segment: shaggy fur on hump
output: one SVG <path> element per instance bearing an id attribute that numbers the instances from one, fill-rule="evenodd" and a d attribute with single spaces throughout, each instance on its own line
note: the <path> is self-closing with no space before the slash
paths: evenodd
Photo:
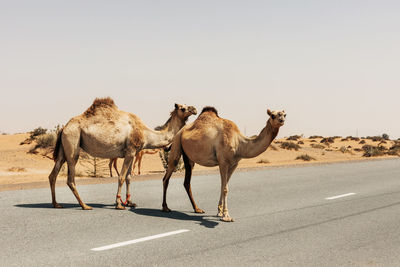
<path id="1" fill-rule="evenodd" d="M 215 113 L 217 117 L 219 117 L 218 114 L 218 110 L 217 112 L 216 108 L 209 106 L 207 106 L 203 108 L 200 114 L 200 115 L 205 112 L 211 112 Z"/>
<path id="2" fill-rule="evenodd" d="M 114 102 L 110 97 L 105 97 L 107 98 L 96 98 L 93 103 L 84 113 L 84 115 L 88 117 L 91 116 L 95 115 L 96 110 L 102 108 L 116 108 L 116 106 Z"/>

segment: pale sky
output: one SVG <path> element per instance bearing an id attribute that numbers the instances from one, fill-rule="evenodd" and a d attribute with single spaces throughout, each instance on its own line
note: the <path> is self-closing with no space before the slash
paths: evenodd
<path id="1" fill-rule="evenodd" d="M 400 1 L 325 1 L 321 0 L 311 1 L 204 1 L 99 1 L 35 1 L 0 1 L 0 132 L 12 133 L 29 131 L 39 126 L 52 129 L 56 124 L 65 124 L 70 118 L 83 112 L 96 97 L 111 96 L 119 108 L 138 115 L 148 126 L 153 127 L 166 122 L 175 102 L 193 105 L 200 111 L 206 105 L 216 106 L 221 117 L 233 120 L 246 135 L 258 134 L 265 125 L 267 117 L 266 109 L 284 109 L 287 113 L 287 122 L 280 132 L 280 137 L 296 134 L 334 136 L 357 136 L 380 135 L 385 132 L 392 138 L 400 138 L 400 15 Z"/>

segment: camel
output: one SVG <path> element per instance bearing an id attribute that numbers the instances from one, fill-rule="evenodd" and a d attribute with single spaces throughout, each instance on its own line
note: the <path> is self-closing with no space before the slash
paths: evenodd
<path id="1" fill-rule="evenodd" d="M 173 136 L 184 126 L 189 116 L 197 114 L 196 109 L 192 106 L 175 104 L 175 108 L 171 113 L 169 118 L 160 131 L 153 130 L 146 126 L 138 116 L 118 109 L 111 98 L 96 98 L 91 106 L 82 114 L 71 119 L 59 133 L 53 155 L 55 163 L 54 167 L 49 176 L 53 207 L 58 208 L 62 208 L 62 206 L 56 202 L 55 191 L 55 185 L 58 174 L 63 164 L 67 161 L 68 169 L 68 176 L 67 183 L 83 210 L 93 209 L 83 202 L 80 197 L 76 188 L 75 181 L 75 166 L 78 160 L 80 148 L 92 156 L 104 158 L 124 158 L 122 169 L 118 181 L 118 188 L 116 198 L 116 209 L 126 209 L 121 203 L 121 189 L 126 178 L 126 202 L 128 206 L 135 206 L 130 197 L 130 174 L 128 176 L 135 154 L 143 149 L 153 149 L 167 146 L 172 140 Z"/>
<path id="2" fill-rule="evenodd" d="M 252 158 L 258 156 L 266 150 L 277 135 L 280 127 L 284 125 L 286 114 L 284 111 L 273 111 L 267 110 L 269 117 L 265 126 L 261 131 L 259 135 L 250 138 L 243 135 L 239 130 L 235 123 L 226 119 L 220 118 L 216 109 L 212 107 L 205 107 L 196 120 L 192 123 L 183 127 L 174 137 L 171 145 L 171 149 L 169 157 L 168 168 L 163 179 L 163 197 L 162 210 L 166 212 L 170 212 L 166 201 L 166 197 L 169 180 L 181 155 L 183 156 L 185 171 L 185 175 L 184 186 L 195 213 L 204 213 L 204 211 L 197 206 L 192 195 L 190 182 L 193 168 L 195 163 L 208 167 L 219 166 L 221 181 L 221 190 L 217 216 L 221 217 L 221 221 L 232 222 L 235 220 L 229 215 L 227 201 L 229 179 L 242 158 Z"/>
<path id="3" fill-rule="evenodd" d="M 138 175 L 142 174 L 141 173 L 140 171 L 141 167 L 141 162 L 144 154 L 154 154 L 160 151 L 158 150 L 160 149 L 143 149 L 145 150 L 138 151 L 135 156 L 135 159 L 132 166 L 132 174 L 135 175 L 134 171 L 137 163 L 138 169 Z M 119 173 L 117 167 L 117 158 L 113 158 L 115 159 L 110 159 L 109 163 L 110 177 L 113 177 L 112 171 L 112 167 L 113 165 L 116 172 L 119 177 Z"/>

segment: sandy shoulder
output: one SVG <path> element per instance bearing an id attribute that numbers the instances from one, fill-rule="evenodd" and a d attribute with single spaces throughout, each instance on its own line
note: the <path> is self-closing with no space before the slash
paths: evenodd
<path id="1" fill-rule="evenodd" d="M 354 151 L 354 149 L 360 148 L 365 144 L 359 144 L 359 141 L 353 141 L 349 140 L 343 141 L 339 138 L 332 144 L 328 147 L 320 148 L 315 148 L 311 145 L 320 144 L 321 138 L 315 139 L 300 139 L 303 143 L 298 151 L 292 150 L 288 150 L 280 148 L 280 142 L 287 141 L 283 139 L 276 140 L 269 149 L 257 157 L 250 159 L 243 159 L 239 164 L 238 171 L 245 171 L 256 168 L 268 168 L 305 165 L 314 164 L 325 164 L 329 163 L 371 160 L 371 158 L 362 157 L 363 152 Z M 0 135 L 0 191 L 34 188 L 48 187 L 48 176 L 53 167 L 54 162 L 47 157 L 40 154 L 35 155 L 27 153 L 35 144 L 27 145 L 19 145 L 30 135 L 26 134 L 16 134 L 14 135 Z M 164 169 L 158 154 L 151 155 L 147 154 L 143 156 L 141 175 L 133 177 L 136 180 L 161 179 L 164 173 Z M 77 184 L 117 183 L 117 177 L 110 178 L 108 172 L 108 160 L 101 160 L 103 170 L 102 174 L 105 178 L 91 178 L 87 176 L 87 165 L 78 163 L 77 168 L 78 177 L 76 177 Z M 196 165 L 194 171 L 194 175 L 216 173 L 218 173 L 218 167 L 214 167 L 210 168 Z M 57 179 L 57 185 L 66 185 L 66 172 L 65 167 Z M 296 157 L 306 154 L 316 159 L 309 162 L 301 160 L 296 160 Z M 399 157 L 386 155 L 381 157 L 372 159 L 390 159 Z M 388 148 L 394 144 L 394 141 L 389 141 L 382 145 Z M 365 140 L 366 144 L 377 145 L 378 143 L 371 140 Z M 182 177 L 184 173 L 178 172 L 172 177 Z M 347 148 L 345 153 L 340 151 L 343 146 Z M 120 168 L 122 161 L 121 158 L 118 162 L 118 167 Z"/>

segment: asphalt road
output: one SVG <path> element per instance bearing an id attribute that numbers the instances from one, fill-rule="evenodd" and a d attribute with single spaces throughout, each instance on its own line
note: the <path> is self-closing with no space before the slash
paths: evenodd
<path id="1" fill-rule="evenodd" d="M 182 184 L 183 178 L 171 179 L 168 197 L 168 203 L 173 212 L 161 213 L 162 191 L 161 181 L 154 180 L 133 183 L 134 200 L 139 208 L 121 211 L 113 209 L 117 184 L 77 186 L 84 201 L 95 208 L 91 211 L 82 211 L 68 187 L 57 187 L 57 200 L 66 207 L 62 209 L 51 209 L 50 189 L 40 189 L 0 192 L 0 266 L 7 266 L 224 266 L 228 265 L 275 266 L 400 266 L 400 159 L 366 162 L 283 168 L 258 171 L 235 172 L 230 182 L 229 203 L 230 215 L 237 220 L 233 223 L 220 222 L 216 215 L 220 189 L 220 175 L 197 176 L 192 178 L 192 188 L 199 207 L 205 209 L 206 214 L 194 214 Z M 132 241 L 124 246 L 111 248 L 102 246 L 114 245 L 125 241 Z M 154 236 L 166 233 L 172 234 L 167 236 Z"/>

